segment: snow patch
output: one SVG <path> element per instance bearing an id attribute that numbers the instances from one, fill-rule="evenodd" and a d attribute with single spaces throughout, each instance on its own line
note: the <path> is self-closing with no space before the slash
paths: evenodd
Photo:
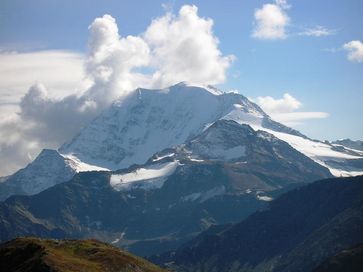
<path id="1" fill-rule="evenodd" d="M 252 108 L 246 108 L 239 104 L 235 104 L 233 105 L 234 109 L 232 111 L 220 119 L 227 120 L 231 120 L 235 121 L 240 124 L 245 124 L 258 126 L 262 126 L 262 122 L 264 117 L 265 117 L 262 113 L 251 107 Z"/>
<path id="2" fill-rule="evenodd" d="M 180 162 L 175 161 L 173 162 L 155 164 L 144 168 L 139 168 L 131 172 L 123 174 L 117 174 L 111 175 L 110 181 L 110 185 L 115 189 L 119 191 L 122 190 L 129 190 L 133 188 L 152 189 L 161 188 L 163 185 L 167 177 L 173 174 Z"/>
<path id="3" fill-rule="evenodd" d="M 153 162 L 159 161 L 164 159 L 165 158 L 172 157 L 176 154 L 174 153 L 169 153 L 171 154 L 167 154 L 162 156 L 157 156 L 157 158 L 153 159 Z"/>
<path id="4" fill-rule="evenodd" d="M 61 156 L 65 158 L 67 163 L 77 172 L 97 171 L 109 171 L 110 169 L 102 167 L 95 165 L 90 164 L 83 162 L 78 158 L 72 154 L 60 154 Z"/>
<path id="5" fill-rule="evenodd" d="M 119 238 L 116 238 L 113 242 L 112 240 L 111 244 L 116 244 L 122 240 L 125 234 L 125 232 L 122 232 Z"/>
<path id="6" fill-rule="evenodd" d="M 198 159 L 188 156 L 190 157 L 187 158 L 191 161 L 198 162 L 203 162 L 206 160 Z"/>
<path id="7" fill-rule="evenodd" d="M 256 196 L 258 200 L 263 201 L 264 201 L 268 202 L 273 200 L 274 199 L 268 196 L 262 196 L 258 195 Z"/>

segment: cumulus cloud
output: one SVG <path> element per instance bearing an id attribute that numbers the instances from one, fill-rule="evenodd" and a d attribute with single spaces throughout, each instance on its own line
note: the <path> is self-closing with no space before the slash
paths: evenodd
<path id="1" fill-rule="evenodd" d="M 276 113 L 287 112 L 291 112 L 300 108 L 301 106 L 301 102 L 286 92 L 281 99 L 276 99 L 272 97 L 268 96 L 262 97 L 257 97 L 256 100 L 257 104 L 263 108 L 267 113 L 271 114 Z"/>
<path id="2" fill-rule="evenodd" d="M 43 85 L 38 83 L 32 86 L 27 93 L 21 100 L 17 114 L 10 114 L 5 118 L 0 120 L 0 171 L 1 175 L 6 175 L 11 173 L 20 167 L 24 166 L 36 156 L 42 148 L 58 148 L 61 143 L 74 135 L 85 123 L 89 121 L 96 115 L 97 111 L 96 107 L 87 107 L 84 111 L 81 106 L 86 104 L 87 101 L 76 95 L 71 95 L 61 99 L 57 99 L 50 96 L 48 91 Z"/>
<path id="3" fill-rule="evenodd" d="M 291 6 L 284 0 L 277 0 L 273 3 L 265 4 L 260 9 L 256 9 L 254 14 L 255 22 L 255 27 L 251 36 L 258 39 L 272 40 L 283 39 L 287 38 L 286 29 L 290 21 L 290 19 L 286 12 L 286 10 Z"/>
<path id="4" fill-rule="evenodd" d="M 298 35 L 303 36 L 311 36 L 316 37 L 329 36 L 335 34 L 336 32 L 335 30 L 331 30 L 323 26 L 319 26 L 320 25 L 311 28 L 307 28 L 302 32 L 298 33 Z"/>
<path id="5" fill-rule="evenodd" d="M 206 84 L 215 84 L 223 82 L 226 76 L 226 70 L 233 60 L 233 56 L 223 56 L 218 47 L 218 41 L 213 32 L 213 20 L 199 17 L 197 7 L 187 5 L 182 7 L 177 15 L 168 12 L 163 16 L 154 20 L 142 35 L 121 37 L 115 19 L 109 15 L 98 18 L 89 26 L 89 51 L 82 59 L 79 54 L 52 51 L 23 54 L 16 54 L 17 61 L 6 60 L 6 64 L 0 67 L 0 76 L 7 75 L 12 79 L 4 82 L 8 89 L 17 88 L 17 95 L 10 99 L 6 98 L 7 103 L 19 102 L 19 96 L 24 95 L 17 106 L 18 114 L 12 114 L 0 120 L 0 175 L 9 174 L 33 159 L 42 148 L 56 148 L 73 136 L 85 125 L 116 99 L 125 96 L 137 87 L 165 87 L 181 81 Z M 69 57 L 69 61 L 78 65 L 56 65 L 56 58 L 52 59 L 56 54 Z M 31 62 L 34 58 L 39 77 L 33 74 Z M 18 63 L 12 68 L 8 65 L 12 63 Z M 32 84 L 37 81 L 47 83 L 43 85 L 40 83 Z M 82 82 L 76 89 L 76 82 Z M 6 93 L 2 91 L 2 97 L 6 97 Z M 15 86 L 19 79 L 22 83 Z M 25 85 L 28 92 L 24 93 Z M 40 60 L 35 59 L 40 56 Z"/>
<path id="6" fill-rule="evenodd" d="M 343 49 L 344 49 L 349 52 L 348 53 L 347 57 L 349 61 L 356 62 L 363 62 L 363 44 L 361 41 L 357 40 L 353 40 L 343 45 Z"/>
<path id="7" fill-rule="evenodd" d="M 89 46 L 90 50 L 86 62 L 86 72 L 93 85 L 86 93 L 87 99 L 96 103 L 100 108 L 108 105 L 117 98 L 129 92 L 137 87 L 146 83 L 146 76 L 134 71 L 134 69 L 149 65 L 150 56 L 149 47 L 142 38 L 134 36 L 120 37 L 115 19 L 109 15 L 105 15 L 100 18 L 96 18 L 89 28 L 90 34 Z"/>
<path id="8" fill-rule="evenodd" d="M 163 87 L 178 82 L 186 80 L 196 83 L 209 84 L 217 84 L 223 82 L 226 78 L 226 69 L 230 66 L 233 56 L 223 56 L 218 47 L 219 41 L 214 35 L 212 30 L 213 22 L 211 19 L 202 18 L 198 16 L 198 7 L 186 5 L 181 8 L 177 16 L 169 13 L 162 17 L 155 19 L 147 29 L 144 35 L 145 39 L 150 46 L 152 51 L 152 65 L 157 69 L 152 78 L 154 87 Z"/>
<path id="9" fill-rule="evenodd" d="M 276 99 L 270 96 L 260 97 L 253 99 L 261 108 L 275 120 L 285 124 L 289 126 L 296 126 L 302 124 L 305 120 L 318 119 L 329 117 L 328 113 L 322 112 L 309 112 L 297 111 L 302 107 L 302 103 L 297 99 L 291 95 L 287 93 L 285 93 L 282 98 Z"/>

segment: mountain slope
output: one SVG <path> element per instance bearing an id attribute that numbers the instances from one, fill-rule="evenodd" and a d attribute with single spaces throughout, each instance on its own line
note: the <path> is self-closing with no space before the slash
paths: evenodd
<path id="1" fill-rule="evenodd" d="M 214 122 L 230 112 L 237 104 L 246 111 L 245 116 L 251 118 L 267 118 L 266 114 L 257 106 L 241 95 L 212 92 L 207 88 L 194 87 L 181 83 L 162 90 L 156 90 L 138 89 L 126 98 L 115 103 L 88 126 L 70 142 L 60 147 L 60 152 L 64 154 L 72 154 L 76 156 L 82 161 L 103 166 L 114 170 L 127 167 L 133 164 L 140 164 L 145 163 L 147 159 L 155 153 L 166 148 L 182 143 L 188 139 L 199 134 L 208 125 Z"/>
<path id="2" fill-rule="evenodd" d="M 20 194 L 30 195 L 38 193 L 47 188 L 66 181 L 72 178 L 76 171 L 69 162 L 70 161 L 64 159 L 57 151 L 44 149 L 36 159 L 25 168 L 18 171 L 14 174 L 6 178 L 6 181 L 0 183 L 0 200 L 4 200 L 11 195 Z"/>
<path id="3" fill-rule="evenodd" d="M 183 144 L 202 133 L 212 124 L 219 120 L 228 120 L 250 125 L 255 130 L 263 130 L 288 143 L 294 148 L 323 166 L 329 168 L 332 174 L 337 176 L 346 175 L 355 175 L 363 173 L 363 153 L 334 145 L 312 140 L 297 131 L 272 120 L 262 109 L 242 95 L 235 93 L 224 93 L 212 87 L 194 86 L 184 83 L 180 83 L 165 89 L 155 90 L 137 89 L 128 96 L 117 101 L 86 127 L 68 143 L 64 144 L 58 151 L 44 150 L 35 161 L 0 183 L 0 200 L 4 200 L 11 195 L 18 194 L 32 195 L 61 182 L 67 181 L 76 172 L 98 170 L 116 170 L 129 167 L 135 164 L 144 164 L 154 153 Z"/>
<path id="4" fill-rule="evenodd" d="M 351 248 L 346 249 L 331 257 L 326 260 L 313 271 L 315 272 L 343 272 L 347 271 L 352 272 L 359 272 L 363 270 L 363 244 L 359 244 Z"/>
<path id="5" fill-rule="evenodd" d="M 269 129 L 256 125 L 251 126 L 256 130 L 260 129 L 270 133 L 289 144 L 298 151 L 312 159 L 316 162 L 325 167 L 327 167 L 334 176 L 348 176 L 363 175 L 363 153 L 359 151 L 350 150 L 343 147 L 341 148 L 326 142 L 322 142 L 298 136 L 280 132 Z"/>
<path id="6" fill-rule="evenodd" d="M 47 272 L 61 272 L 65 271 L 74 272 L 82 271 L 93 272 L 113 271 L 122 272 L 120 271 L 160 272 L 164 270 L 140 258 L 111 246 L 94 240 L 42 240 L 38 238 L 19 238 L 0 245 L 0 270 L 3 272 L 11 272 L 15 271 L 20 272 L 30 271 Z"/>
<path id="7" fill-rule="evenodd" d="M 238 221 L 259 209 L 263 209 L 270 200 L 286 190 L 330 175 L 328 170 L 303 155 L 284 142 L 265 132 L 256 132 L 247 125 L 241 125 L 233 121 L 220 120 L 207 128 L 203 133 L 184 144 L 172 149 L 167 149 L 154 155 L 143 165 L 137 165 L 113 172 L 91 172 L 78 174 L 69 182 L 60 184 L 31 197 L 11 197 L 0 205 L 0 239 L 4 241 L 22 235 L 35 235 L 45 237 L 95 237 L 129 249 L 140 255 L 147 255 L 172 249 L 206 229 L 213 224 L 221 224 Z"/>
<path id="8" fill-rule="evenodd" d="M 162 90 L 154 90 L 138 89 L 127 97 L 116 102 L 68 143 L 64 144 L 60 149 L 61 153 L 75 156 L 83 162 L 114 170 L 127 167 L 133 164 L 143 164 L 153 154 L 166 148 L 181 144 L 199 134 L 208 126 L 218 120 L 222 119 L 235 121 L 241 124 L 251 125 L 255 130 L 265 130 L 291 145 L 300 152 L 311 158 L 320 164 L 330 169 L 335 176 L 363 174 L 363 154 L 343 149 L 338 149 L 330 144 L 312 140 L 299 132 L 274 121 L 258 106 L 240 94 L 234 93 L 224 93 L 210 87 L 196 87 L 183 82 Z"/>
<path id="9" fill-rule="evenodd" d="M 64 144 L 60 149 L 61 154 L 73 154 L 85 162 L 100 165 L 107 168 L 114 169 L 124 168 L 136 163 L 140 164 L 145 162 L 152 154 L 169 147 L 180 144 L 202 132 L 207 126 L 237 110 L 240 118 L 244 119 L 246 124 L 255 122 L 262 123 L 264 127 L 302 136 L 299 132 L 272 121 L 259 107 L 240 94 L 218 92 L 207 87 L 201 87 L 191 86 L 185 83 L 180 83 L 165 89 L 157 90 L 138 89 L 125 99 L 116 102 L 88 126 L 84 129 L 69 143 Z"/>
<path id="10" fill-rule="evenodd" d="M 9 177 L 4 178 L 4 180 L 0 182 L 0 201 L 5 199 L 12 195 L 33 195 L 57 184 L 68 181 L 73 177 L 75 173 L 82 171 L 103 170 L 105 169 L 95 166 L 86 164 L 71 156 L 63 156 L 54 150 L 43 149 L 33 162 L 28 165 L 23 169 L 21 169 Z"/>
<path id="11" fill-rule="evenodd" d="M 311 271 L 328 257 L 333 255 L 346 248 L 363 241 L 363 176 L 353 178 L 331 179 L 317 182 L 287 193 L 271 203 L 270 209 L 256 213 L 240 223 L 233 226 L 223 227 L 210 233 L 202 234 L 176 251 L 152 259 L 161 263 L 173 263 L 173 267 L 178 271 Z"/>

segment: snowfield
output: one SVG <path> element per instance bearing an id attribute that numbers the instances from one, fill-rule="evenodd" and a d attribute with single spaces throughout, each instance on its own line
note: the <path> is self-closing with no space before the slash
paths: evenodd
<path id="1" fill-rule="evenodd" d="M 111 175 L 110 184 L 114 189 L 119 190 L 129 190 L 136 187 L 147 189 L 161 188 L 165 181 L 167 177 L 173 174 L 179 164 L 176 160 L 172 162 L 165 163 L 159 164 L 155 164 L 145 168 L 139 168 L 134 171 L 128 173 L 122 174 L 117 174 Z"/>
<path id="2" fill-rule="evenodd" d="M 84 162 L 83 162 L 78 158 L 72 154 L 61 154 L 61 156 L 65 158 L 68 164 L 77 172 L 97 171 L 109 171 L 110 169 L 102 167 L 96 165 L 88 164 Z"/>
<path id="3" fill-rule="evenodd" d="M 345 160 L 358 159 L 363 159 L 359 156 L 355 156 L 341 152 L 333 150 L 331 145 L 326 144 L 322 142 L 315 141 L 286 133 L 278 132 L 258 126 L 252 125 L 255 130 L 262 130 L 272 134 L 276 137 L 286 142 L 298 151 L 325 167 L 327 167 L 334 176 L 348 176 L 363 175 L 363 169 L 360 171 L 356 171 L 349 168 L 343 165 Z M 333 167 L 326 162 L 333 161 L 339 164 L 341 162 L 342 166 L 338 168 L 337 167 Z"/>

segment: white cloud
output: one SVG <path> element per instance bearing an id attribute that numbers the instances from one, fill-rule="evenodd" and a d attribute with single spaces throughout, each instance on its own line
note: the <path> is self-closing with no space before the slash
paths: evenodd
<path id="1" fill-rule="evenodd" d="M 322 119 L 326 118 L 330 115 L 329 114 L 325 112 L 290 112 L 286 113 L 282 113 L 274 114 L 272 115 L 273 119 L 288 126 L 295 127 L 300 125 L 304 123 L 305 121 L 315 119 Z"/>
<path id="2" fill-rule="evenodd" d="M 331 30 L 323 26 L 319 26 L 319 25 L 312 28 L 307 28 L 302 32 L 298 33 L 298 35 L 303 36 L 310 36 L 319 37 L 332 35 L 336 33 L 336 31 L 335 30 Z"/>
<path id="3" fill-rule="evenodd" d="M 292 5 L 288 4 L 287 0 L 275 0 L 276 5 L 280 6 L 285 9 L 289 9 L 291 6 Z"/>
<path id="4" fill-rule="evenodd" d="M 266 40 L 274 40 L 283 39 L 287 38 L 287 31 L 286 29 L 289 25 L 291 20 L 286 11 L 292 6 L 285 0 L 275 0 L 273 3 L 265 4 L 260 8 L 255 10 L 254 17 L 254 28 L 252 33 L 252 37 L 259 39 Z M 336 30 L 331 30 L 323 26 L 318 25 L 310 28 L 306 28 L 301 32 L 295 34 L 301 36 L 308 36 L 319 37 L 332 35 L 336 33 Z"/>
<path id="5" fill-rule="evenodd" d="M 255 20 L 255 29 L 253 30 L 252 37 L 260 39 L 272 40 L 281 39 L 285 39 L 287 36 L 286 32 L 286 28 L 291 20 L 285 11 L 290 7 L 285 0 L 276 0 L 274 4 L 266 4 L 262 6 L 262 8 L 256 10 L 254 14 Z"/>
<path id="6" fill-rule="evenodd" d="M 117 98 L 129 92 L 137 87 L 144 85 L 146 80 L 146 76 L 134 71 L 135 68 L 140 68 L 148 65 L 150 60 L 149 47 L 142 38 L 134 36 L 120 37 L 118 32 L 118 28 L 115 19 L 109 15 L 105 15 L 100 18 L 96 18 L 89 28 L 90 34 L 89 46 L 90 50 L 86 62 L 86 72 L 88 77 L 93 83 L 92 87 L 86 93 L 87 99 L 95 102 L 100 107 L 104 107 L 108 105 Z"/>
<path id="7" fill-rule="evenodd" d="M 163 87 L 182 81 L 207 84 L 215 84 L 223 82 L 226 76 L 226 70 L 231 64 L 233 56 L 223 56 L 218 47 L 218 40 L 213 33 L 213 20 L 198 17 L 197 7 L 185 5 L 181 8 L 178 15 L 174 15 L 169 12 L 164 16 L 154 20 L 143 35 L 121 37 L 115 19 L 109 15 L 98 18 L 90 25 L 89 51 L 86 56 L 66 51 L 51 51 L 28 53 L 0 54 L 0 87 L 1 95 L 0 106 L 0 112 L 8 114 L 8 118 L 0 118 L 0 175 L 9 174 L 33 159 L 42 148 L 56 148 L 75 134 L 101 111 L 117 98 L 124 96 L 137 87 Z M 144 66 L 150 72 L 141 72 Z M 9 111 L 18 110 L 18 114 Z M 33 82 L 46 82 L 44 84 Z"/>
<path id="8" fill-rule="evenodd" d="M 185 80 L 195 83 L 210 84 L 217 84 L 226 80 L 226 69 L 230 66 L 233 56 L 223 56 L 218 47 L 219 40 L 213 35 L 213 20 L 199 17 L 197 6 L 184 5 L 180 10 L 178 16 L 168 13 L 162 17 L 155 19 L 147 29 L 144 35 L 145 39 L 152 49 L 152 66 L 156 68 L 156 72 L 153 75 L 153 85 L 156 87 L 163 87 Z"/>
<path id="9" fill-rule="evenodd" d="M 46 51 L 22 53 L 12 52 L 4 52 L 0 53 L 0 93 L 1 91 L 0 103 L 3 102 L 11 103 L 18 102 L 32 84 L 37 81 L 46 84 L 51 90 L 51 95 L 55 97 L 63 97 L 80 87 L 80 83 L 84 77 L 83 66 L 83 55 L 79 53 L 62 50 L 51 50 Z"/>
<path id="10" fill-rule="evenodd" d="M 6 118 L 0 120 L 0 175 L 7 175 L 11 173 L 15 170 L 26 165 L 38 153 L 41 148 L 39 141 L 32 141 L 22 133 L 24 130 L 23 124 L 20 119 L 20 118 L 13 114 L 11 114 Z M 1 113 L 5 112 L 2 109 Z"/>
<path id="11" fill-rule="evenodd" d="M 357 40 L 353 40 L 343 45 L 343 48 L 348 51 L 348 53 L 347 57 L 349 61 L 356 62 L 363 62 L 363 44 L 362 42 Z"/>
<path id="12" fill-rule="evenodd" d="M 40 52 L 25 56 L 21 55 L 20 59 L 29 61 L 22 66 L 26 67 L 22 70 L 16 62 L 13 73 L 9 67 L 3 68 L 14 78 L 27 83 L 32 77 L 35 82 L 40 80 L 31 73 L 26 74 L 27 71 L 32 69 L 31 59 L 35 58 L 34 66 L 46 76 L 51 77 L 43 81 L 50 83 L 53 87 L 63 80 L 67 81 L 66 85 L 72 90 L 71 94 L 58 96 L 51 93 L 44 85 L 39 83 L 32 85 L 21 99 L 19 113 L 14 117 L 8 118 L 0 124 L 0 129 L 5 135 L 0 138 L 0 156 L 3 160 L 13 149 L 13 161 L 1 166 L 0 170 L 1 174 L 9 174 L 16 165 L 22 166 L 32 158 L 43 148 L 58 148 L 60 144 L 74 136 L 82 127 L 118 97 L 125 94 L 135 87 L 138 81 L 138 74 L 133 72 L 132 69 L 147 64 L 149 55 L 148 46 L 141 38 L 129 36 L 125 38 L 119 37 L 116 21 L 109 14 L 101 18 L 97 18 L 90 26 L 89 52 L 80 67 L 85 67 L 84 89 L 75 89 L 68 77 L 64 75 L 73 73 L 72 66 L 64 64 L 59 67 L 49 61 L 57 69 L 44 70 L 44 68 L 52 68 L 44 58 L 41 63 L 36 57 L 44 55 L 50 57 L 48 53 Z M 18 70 L 25 73 L 14 74 Z M 16 85 L 9 81 L 9 86 Z M 79 82 L 83 77 L 77 76 Z"/>
<path id="13" fill-rule="evenodd" d="M 257 97 L 256 99 L 256 103 L 264 109 L 267 113 L 271 114 L 276 113 L 280 113 L 291 112 L 300 108 L 301 106 L 301 102 L 289 94 L 285 93 L 282 98 L 278 99 L 269 96 L 261 97 Z"/>
<path id="14" fill-rule="evenodd" d="M 83 55 L 78 53 L 61 50 L 52 50 L 50 51 L 30 52 L 26 53 L 10 52 L 4 52 L 0 53 L 0 156 L 0 176 L 9 174 L 19 168 L 24 166 L 37 155 L 41 148 L 46 147 L 56 148 L 59 143 L 55 138 L 50 143 L 45 136 L 50 135 L 55 135 L 52 129 L 48 130 L 42 121 L 37 124 L 44 129 L 39 130 L 34 126 L 34 122 L 23 119 L 23 115 L 16 114 L 21 112 L 19 102 L 31 85 L 38 81 L 43 82 L 50 87 L 47 93 L 48 99 L 58 100 L 72 93 L 76 93 L 83 87 L 86 82 L 81 81 L 84 77 L 83 66 Z M 62 136 L 63 131 L 56 126 L 57 120 L 52 124 Z M 41 110 L 32 105 L 34 111 Z M 41 133 L 42 136 L 35 136 L 36 132 Z"/>
<path id="15" fill-rule="evenodd" d="M 285 93 L 282 98 L 278 99 L 269 96 L 263 97 L 258 97 L 255 99 L 253 99 L 261 108 L 275 120 L 285 124 L 289 126 L 296 126 L 302 123 L 307 120 L 325 118 L 329 116 L 328 113 L 322 112 L 308 112 L 296 111 L 301 108 L 302 104 L 301 102 L 291 95 L 287 93 Z"/>

